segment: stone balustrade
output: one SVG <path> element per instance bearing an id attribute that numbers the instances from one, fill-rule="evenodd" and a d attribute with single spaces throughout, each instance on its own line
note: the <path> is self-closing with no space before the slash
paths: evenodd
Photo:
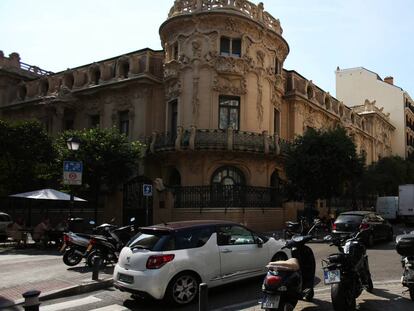
<path id="1" fill-rule="evenodd" d="M 263 2 L 256 5 L 246 0 L 176 0 L 169 13 L 168 18 L 171 18 L 179 15 L 183 15 L 204 12 L 218 11 L 222 10 L 231 11 L 248 17 L 253 20 L 262 24 L 269 29 L 281 35 L 283 31 L 280 25 L 280 21 L 268 13 L 264 11 Z"/>
<path id="2" fill-rule="evenodd" d="M 226 130 L 214 129 L 197 129 L 194 125 L 189 129 L 185 130 L 179 126 L 176 133 L 158 133 L 154 132 L 151 138 L 148 138 L 149 144 L 149 151 L 152 153 L 167 151 L 194 150 L 216 150 L 239 151 L 279 155 L 283 152 L 287 142 L 283 140 L 277 135 L 273 136 L 269 136 L 267 131 L 259 133 L 240 131 L 236 131 L 230 128 Z"/>
<path id="3" fill-rule="evenodd" d="M 163 51 L 153 51 L 149 49 L 145 49 L 117 57 L 68 70 L 53 74 L 47 75 L 35 80 L 22 83 L 19 87 L 17 94 L 17 98 L 13 99 L 12 102 L 20 102 L 30 100 L 35 100 L 43 97 L 64 95 L 73 91 L 80 91 L 84 89 L 88 89 L 102 85 L 106 85 L 144 76 L 162 81 L 163 73 Z"/>

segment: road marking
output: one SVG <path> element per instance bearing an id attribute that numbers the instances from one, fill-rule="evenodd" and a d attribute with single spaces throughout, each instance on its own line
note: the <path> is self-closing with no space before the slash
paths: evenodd
<path id="1" fill-rule="evenodd" d="M 89 310 L 90 311 L 119 311 L 130 310 L 122 306 L 117 304 L 113 304 L 105 307 Z"/>
<path id="2" fill-rule="evenodd" d="M 91 296 L 83 298 L 69 301 L 46 306 L 40 306 L 40 311 L 57 311 L 76 307 L 88 304 L 100 302 L 102 300 L 101 299 Z"/>

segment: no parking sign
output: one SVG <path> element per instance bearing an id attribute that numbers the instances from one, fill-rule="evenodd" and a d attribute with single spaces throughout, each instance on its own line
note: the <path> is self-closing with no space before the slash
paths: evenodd
<path id="1" fill-rule="evenodd" d="M 76 161 L 64 161 L 63 170 L 63 183 L 67 185 L 81 185 L 82 183 L 82 175 L 83 167 L 82 162 Z"/>

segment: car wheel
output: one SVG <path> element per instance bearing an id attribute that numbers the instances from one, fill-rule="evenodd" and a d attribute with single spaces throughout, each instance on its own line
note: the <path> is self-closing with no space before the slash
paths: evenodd
<path id="1" fill-rule="evenodd" d="M 186 272 L 179 274 L 172 279 L 167 288 L 166 295 L 166 300 L 171 303 L 177 305 L 185 305 L 190 303 L 194 301 L 198 294 L 199 281 L 198 277 L 194 274 L 190 272 Z"/>
<path id="2" fill-rule="evenodd" d="M 288 260 L 288 256 L 283 252 L 279 252 L 277 253 L 273 256 L 271 260 L 272 262 L 275 261 L 283 261 Z"/>

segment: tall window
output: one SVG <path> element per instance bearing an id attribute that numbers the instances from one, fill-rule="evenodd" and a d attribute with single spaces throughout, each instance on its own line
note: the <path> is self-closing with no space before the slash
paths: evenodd
<path id="1" fill-rule="evenodd" d="M 275 109 L 274 110 L 274 134 L 280 135 L 280 114 L 279 110 Z"/>
<path id="2" fill-rule="evenodd" d="M 235 167 L 229 166 L 230 167 L 225 166 L 227 167 L 222 167 L 216 170 L 213 175 L 211 183 L 213 184 L 230 185 L 244 185 L 245 183 L 245 179 L 243 174 L 240 170 Z"/>
<path id="3" fill-rule="evenodd" d="M 100 124 L 100 115 L 98 114 L 94 114 L 96 115 L 90 115 L 89 118 L 89 128 L 99 128 Z"/>
<path id="4" fill-rule="evenodd" d="M 177 131 L 177 126 L 178 110 L 177 106 L 178 106 L 177 100 L 172 100 L 174 101 L 169 102 L 169 128 L 171 135 L 175 136 Z"/>
<path id="5" fill-rule="evenodd" d="M 220 55 L 224 56 L 241 57 L 241 39 L 237 38 L 233 38 L 233 39 L 225 37 L 221 37 L 220 42 Z"/>
<path id="6" fill-rule="evenodd" d="M 121 111 L 123 112 L 119 112 L 119 131 L 127 136 L 129 135 L 129 115 L 128 111 Z"/>
<path id="7" fill-rule="evenodd" d="M 232 96 L 219 96 L 219 129 L 226 129 L 231 126 L 234 130 L 239 130 L 240 106 L 240 98 Z"/>

